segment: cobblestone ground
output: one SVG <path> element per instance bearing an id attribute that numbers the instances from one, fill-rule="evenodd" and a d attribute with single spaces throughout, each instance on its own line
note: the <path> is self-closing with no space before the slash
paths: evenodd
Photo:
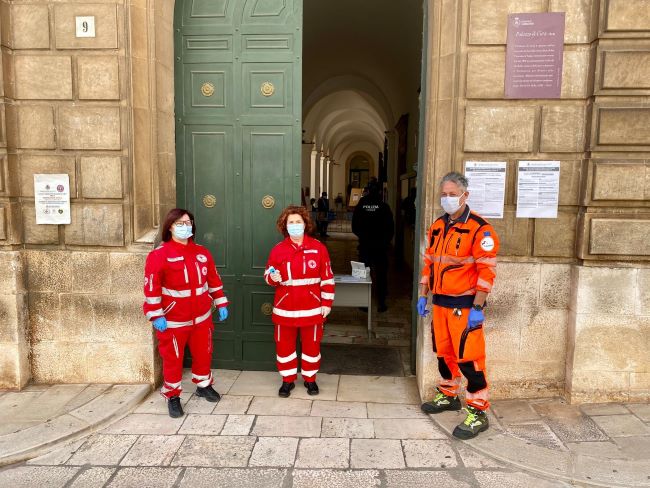
<path id="1" fill-rule="evenodd" d="M 186 415 L 179 419 L 169 419 L 163 399 L 155 391 L 130 414 L 101 431 L 22 464 L 9 466 L 0 471 L 0 486 L 24 487 L 47 486 L 207 487 L 212 486 L 245 487 L 425 487 L 438 486 L 471 487 L 540 487 L 571 486 L 565 482 L 530 473 L 479 454 L 466 444 L 453 439 L 420 411 L 414 378 L 320 375 L 321 396 L 309 397 L 300 383 L 288 400 L 275 396 L 279 381 L 275 373 L 223 371 L 218 370 L 216 388 L 225 395 L 216 406 L 192 395 L 194 386 L 186 378 L 183 397 Z"/>

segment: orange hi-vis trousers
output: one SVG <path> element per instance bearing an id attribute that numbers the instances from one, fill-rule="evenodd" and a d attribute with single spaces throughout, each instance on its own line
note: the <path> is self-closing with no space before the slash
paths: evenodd
<path id="1" fill-rule="evenodd" d="M 469 331 L 467 327 L 470 308 L 449 308 L 433 305 L 433 311 L 432 330 L 434 346 L 438 359 L 439 369 L 442 379 L 438 386 L 439 390 L 446 395 L 457 396 L 461 382 L 461 371 L 467 380 L 466 395 L 467 404 L 481 410 L 489 409 L 488 392 L 488 385 L 485 370 L 485 341 L 482 326 Z"/>

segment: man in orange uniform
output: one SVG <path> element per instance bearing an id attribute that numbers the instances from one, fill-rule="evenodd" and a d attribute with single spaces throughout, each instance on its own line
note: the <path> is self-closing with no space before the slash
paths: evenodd
<path id="1" fill-rule="evenodd" d="M 442 379 L 437 388 L 437 393 L 433 400 L 422 405 L 422 411 L 433 414 L 448 410 L 460 410 L 461 404 L 458 396 L 461 380 L 461 371 L 467 380 L 466 396 L 467 418 L 454 429 L 453 435 L 462 439 L 472 438 L 489 427 L 486 411 L 489 407 L 487 382 L 485 368 L 485 341 L 482 329 L 486 299 L 492 288 L 495 276 L 496 258 L 499 247 L 499 240 L 492 226 L 467 206 L 468 190 L 468 180 L 461 174 L 452 171 L 443 177 L 440 184 L 441 204 L 446 213 L 435 221 L 429 228 L 417 309 L 420 316 L 424 317 L 430 313 L 427 309 L 428 293 L 432 293 L 433 311 L 432 331 L 434 346 Z"/>

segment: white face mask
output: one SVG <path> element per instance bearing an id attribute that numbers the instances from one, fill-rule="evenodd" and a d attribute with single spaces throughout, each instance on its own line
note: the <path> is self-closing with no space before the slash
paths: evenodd
<path id="1" fill-rule="evenodd" d="M 462 206 L 460 202 L 461 198 L 463 197 L 464 193 L 459 196 L 451 196 L 441 197 L 441 206 L 447 214 L 452 215 L 458 211 Z"/>

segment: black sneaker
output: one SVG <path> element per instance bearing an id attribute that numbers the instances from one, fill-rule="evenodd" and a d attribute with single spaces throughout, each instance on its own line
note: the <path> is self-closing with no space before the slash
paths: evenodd
<path id="1" fill-rule="evenodd" d="M 279 390 L 278 393 L 280 397 L 286 398 L 290 396 L 290 392 L 294 389 L 295 385 L 293 382 L 283 382 L 282 385 Z"/>
<path id="2" fill-rule="evenodd" d="M 386 305 L 384 304 L 378 306 L 378 313 L 383 313 L 387 311 L 388 309 Z"/>
<path id="3" fill-rule="evenodd" d="M 196 390 L 196 395 L 200 397 L 206 398 L 207 401 L 212 402 L 217 402 L 221 399 L 220 394 L 213 389 L 212 384 L 204 388 L 198 386 Z"/>
<path id="4" fill-rule="evenodd" d="M 181 417 L 185 414 L 181 405 L 181 401 L 180 397 L 176 396 L 168 399 L 168 409 L 170 417 L 175 418 Z"/>
<path id="5" fill-rule="evenodd" d="M 470 439 L 476 437 L 479 433 L 488 429 L 489 423 L 486 412 L 482 411 L 470 406 L 466 408 L 467 416 L 464 421 L 459 424 L 453 431 L 453 436 L 463 440 Z"/>
<path id="6" fill-rule="evenodd" d="M 432 401 L 421 404 L 421 410 L 429 414 L 434 414 L 449 410 L 453 411 L 457 411 L 461 409 L 461 402 L 457 395 L 453 397 L 446 395 L 438 390 L 438 392 Z"/>
<path id="7" fill-rule="evenodd" d="M 319 390 L 318 385 L 314 382 L 310 382 L 304 381 L 304 386 L 306 387 L 308 395 L 317 395 L 319 394 Z"/>

